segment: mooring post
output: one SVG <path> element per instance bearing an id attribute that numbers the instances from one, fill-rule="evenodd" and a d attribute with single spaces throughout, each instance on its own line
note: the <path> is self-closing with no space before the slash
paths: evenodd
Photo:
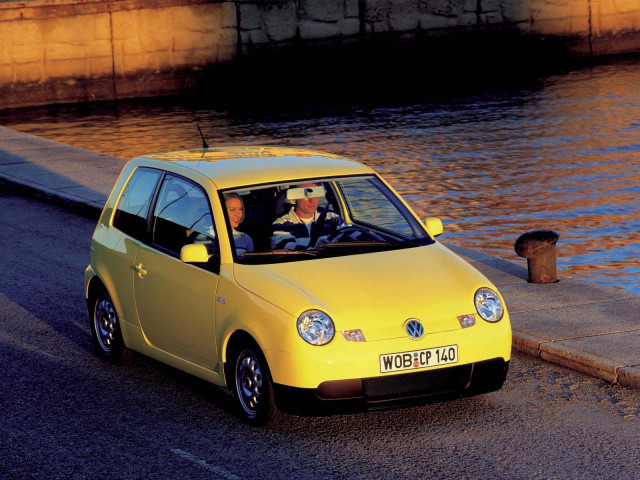
<path id="1" fill-rule="evenodd" d="M 516 240 L 514 248 L 517 254 L 521 257 L 527 258 L 529 276 L 528 281 L 532 283 L 551 283 L 557 281 L 556 264 L 556 246 L 559 236 L 556 232 L 549 230 L 533 230 L 522 235 Z"/>

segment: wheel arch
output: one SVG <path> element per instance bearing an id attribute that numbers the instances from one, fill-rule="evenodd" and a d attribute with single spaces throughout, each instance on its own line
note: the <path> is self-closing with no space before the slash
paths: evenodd
<path id="1" fill-rule="evenodd" d="M 133 354 L 133 350 L 129 349 L 125 340 L 125 333 L 122 327 L 122 318 L 118 312 L 118 308 L 103 281 L 89 269 L 87 269 L 87 282 L 85 295 L 90 319 L 90 325 L 94 347 L 100 356 L 104 359 L 111 362 L 128 362 L 131 358 Z M 98 329 L 96 317 L 98 306 L 98 301 L 102 294 L 108 298 L 115 314 L 117 328 L 113 328 L 112 333 L 114 332 L 114 345 L 110 344 L 108 349 L 103 343 L 105 332 L 98 333 Z"/>
<path id="2" fill-rule="evenodd" d="M 103 282 L 97 275 L 93 274 L 89 280 L 88 280 L 85 294 L 86 298 L 87 306 L 91 312 L 94 303 L 99 293 L 103 292 L 108 293 L 107 289 Z"/>
<path id="3" fill-rule="evenodd" d="M 263 350 L 257 341 L 251 334 L 244 330 L 239 329 L 230 334 L 223 346 L 222 353 L 222 357 L 226 386 L 232 386 L 231 382 L 234 378 L 233 367 L 229 361 L 229 359 L 235 357 L 234 353 L 243 345 L 247 345 L 247 344 L 256 346 L 260 351 L 260 352 L 264 357 L 264 352 Z"/>
<path id="4" fill-rule="evenodd" d="M 123 319 L 122 312 L 124 307 L 120 304 L 120 299 L 117 295 L 113 295 L 109 288 L 107 287 L 105 282 L 102 280 L 98 274 L 91 272 L 90 279 L 88 277 L 85 295 L 90 316 L 92 314 L 92 310 L 94 306 L 95 301 L 100 293 L 105 293 L 110 297 L 118 316 L 121 320 Z"/>
<path id="5" fill-rule="evenodd" d="M 131 340 L 130 333 L 127 328 L 122 316 L 122 307 L 119 302 L 118 298 L 113 296 L 105 284 L 99 276 L 95 272 L 87 282 L 86 293 L 85 292 L 88 312 L 89 316 L 92 317 L 97 298 L 102 293 L 107 294 L 110 298 L 120 321 L 120 328 L 126 344 L 131 344 Z"/>

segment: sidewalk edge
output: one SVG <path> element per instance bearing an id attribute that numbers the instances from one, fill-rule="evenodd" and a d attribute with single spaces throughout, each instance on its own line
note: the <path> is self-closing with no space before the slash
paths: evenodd
<path id="1" fill-rule="evenodd" d="M 98 219 L 104 207 L 104 206 L 87 200 L 69 195 L 63 192 L 51 189 L 41 185 L 35 185 L 27 181 L 0 175 L 0 185 L 9 189 L 71 210 L 88 217 Z"/>
<path id="2" fill-rule="evenodd" d="M 610 383 L 616 384 L 635 389 L 640 389 L 640 365 L 620 365 L 614 362 L 582 350 L 570 347 L 561 343 L 545 340 L 524 332 L 513 331 L 513 349 L 526 354 L 537 357 L 545 361 L 604 380 Z"/>

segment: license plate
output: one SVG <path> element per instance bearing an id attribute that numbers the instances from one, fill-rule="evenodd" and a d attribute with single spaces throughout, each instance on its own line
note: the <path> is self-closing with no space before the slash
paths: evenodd
<path id="1" fill-rule="evenodd" d="M 380 355 L 380 372 L 384 373 L 401 371 L 441 365 L 458 363 L 458 345 L 445 346 L 399 353 L 386 354 Z"/>

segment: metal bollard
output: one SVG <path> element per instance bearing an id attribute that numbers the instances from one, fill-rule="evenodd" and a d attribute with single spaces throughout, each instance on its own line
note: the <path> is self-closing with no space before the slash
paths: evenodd
<path id="1" fill-rule="evenodd" d="M 533 230 L 522 235 L 516 240 L 514 248 L 517 254 L 521 257 L 527 258 L 528 266 L 529 282 L 534 283 L 551 283 L 557 281 L 556 264 L 556 246 L 559 236 L 556 232 L 549 230 Z"/>

